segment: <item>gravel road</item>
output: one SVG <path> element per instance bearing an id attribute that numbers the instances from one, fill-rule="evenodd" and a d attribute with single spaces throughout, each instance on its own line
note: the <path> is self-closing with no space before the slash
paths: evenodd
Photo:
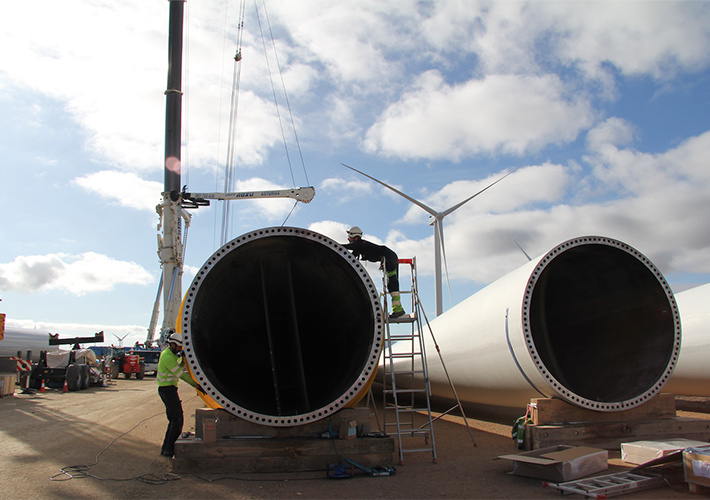
<path id="1" fill-rule="evenodd" d="M 169 461 L 158 456 L 167 422 L 154 378 L 140 380 L 115 380 L 107 387 L 67 393 L 54 389 L 32 395 L 19 394 L 0 399 L 0 469 L 2 476 L 0 499 L 89 499 L 106 498 L 129 499 L 244 499 L 305 498 L 313 499 L 432 498 L 557 498 L 561 493 L 544 487 L 541 480 L 510 475 L 512 463 L 495 457 L 518 452 L 509 436 L 510 424 L 487 417 L 487 421 L 470 419 L 481 416 L 468 414 L 477 447 L 473 445 L 461 418 L 446 417 L 434 424 L 438 463 L 433 463 L 430 453 L 409 454 L 392 477 L 370 477 L 359 473 L 349 479 L 326 479 L 326 472 L 222 475 L 172 475 Z M 189 386 L 181 382 L 180 390 L 186 417 L 185 430 L 193 430 L 195 409 L 204 406 Z M 628 494 L 622 498 L 691 498 L 688 493 L 664 486 L 656 489 Z M 629 466 L 619 460 L 619 452 L 611 452 L 609 472 L 623 471 Z M 65 474 L 61 469 L 79 465 Z M 707 414 L 684 414 L 706 418 Z"/>

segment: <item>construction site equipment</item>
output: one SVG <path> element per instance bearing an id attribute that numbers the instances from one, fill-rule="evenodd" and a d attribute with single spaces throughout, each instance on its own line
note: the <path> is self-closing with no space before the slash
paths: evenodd
<path id="1" fill-rule="evenodd" d="M 331 479 L 346 479 L 354 477 L 354 465 L 338 464 L 328 464 L 326 476 Z"/>
<path id="2" fill-rule="evenodd" d="M 549 487 L 559 490 L 564 494 L 577 494 L 582 495 L 588 498 L 603 499 L 610 497 L 657 487 L 667 483 L 662 475 L 650 472 L 642 471 L 636 472 L 627 472 L 617 473 L 561 483 L 543 483 L 543 487 Z"/>
<path id="3" fill-rule="evenodd" d="M 347 457 L 344 457 L 344 460 L 353 466 L 364 472 L 368 475 L 374 477 L 393 476 L 396 472 L 396 468 L 388 466 L 381 466 L 367 467 L 362 465 Z"/>
<path id="4" fill-rule="evenodd" d="M 119 374 L 123 373 L 125 378 L 129 379 L 135 374 L 136 379 L 143 379 L 146 371 L 145 363 L 142 357 L 132 351 L 127 352 L 124 348 L 108 347 L 106 353 L 104 360 L 111 380 L 119 377 Z"/>
<path id="5" fill-rule="evenodd" d="M 416 259 L 411 259 L 399 259 L 399 264 L 409 265 L 409 275 L 411 279 L 411 286 L 409 290 L 400 290 L 400 294 L 411 295 L 411 314 L 393 318 L 387 317 L 385 332 L 385 347 L 383 359 L 383 382 L 384 414 L 383 423 L 385 432 L 390 435 L 396 434 L 398 439 L 399 455 L 399 463 L 403 465 L 404 453 L 431 452 L 433 461 L 437 461 L 430 400 L 430 389 L 425 347 L 420 319 L 422 313 L 418 297 Z M 383 272 L 383 309 L 387 312 L 388 282 L 386 272 Z M 391 327 L 392 323 L 403 324 L 410 324 L 409 332 L 400 332 L 394 334 Z M 410 438 L 424 436 L 424 447 L 418 444 L 412 447 Z M 425 414 L 426 422 L 418 427 L 415 418 L 416 414 Z M 397 352 L 392 351 L 395 342 L 398 346 Z M 383 262 L 382 270 L 386 269 Z"/>
<path id="6" fill-rule="evenodd" d="M 354 406 L 369 390 L 384 340 L 384 320 L 377 289 L 367 271 L 347 249 L 324 235 L 305 229 L 289 227 L 275 227 L 249 232 L 229 242 L 214 253 L 197 274 L 186 295 L 180 326 L 186 360 L 193 375 L 208 395 L 202 397 L 210 408 L 222 407 L 235 416 L 268 426 L 297 426 L 324 419 L 345 407 Z"/>
<path id="7" fill-rule="evenodd" d="M 87 388 L 91 385 L 102 385 L 104 381 L 104 368 L 97 360 L 95 353 L 89 349 L 81 349 L 79 344 L 90 342 L 104 342 L 103 332 L 99 332 L 92 337 L 79 337 L 63 339 L 59 339 L 58 335 L 50 335 L 49 345 L 68 345 L 73 344 L 74 348 L 70 351 L 41 351 L 38 363 L 34 364 L 31 371 L 29 385 L 33 389 L 42 389 L 50 383 L 54 383 L 61 387 L 65 385 L 70 392 Z"/>

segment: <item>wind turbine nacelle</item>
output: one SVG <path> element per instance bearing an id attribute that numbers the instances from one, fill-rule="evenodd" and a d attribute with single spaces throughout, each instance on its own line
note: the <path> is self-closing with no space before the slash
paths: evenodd
<path id="1" fill-rule="evenodd" d="M 628 245 L 610 238 L 591 236 L 572 239 L 561 244 L 478 292 L 432 321 L 431 326 L 449 374 L 461 401 L 499 406 L 524 408 L 531 398 L 557 397 L 577 406 L 603 412 L 624 410 L 643 404 L 660 391 L 668 381 L 678 361 L 681 343 L 681 324 L 679 311 L 670 287 L 658 269 L 642 254 Z M 426 352 L 433 395 L 453 399 L 450 385 L 431 339 L 427 338 Z"/>
<path id="2" fill-rule="evenodd" d="M 323 419 L 343 408 L 354 405 L 366 394 L 372 382 L 383 343 L 384 319 L 379 300 L 379 293 L 366 270 L 355 257 L 340 244 L 317 232 L 291 227 L 275 227 L 253 231 L 236 238 L 217 250 L 198 272 L 186 294 L 179 327 L 182 333 L 185 357 L 194 378 L 206 392 L 208 406 L 223 408 L 237 417 L 267 426 L 296 426 Z"/>

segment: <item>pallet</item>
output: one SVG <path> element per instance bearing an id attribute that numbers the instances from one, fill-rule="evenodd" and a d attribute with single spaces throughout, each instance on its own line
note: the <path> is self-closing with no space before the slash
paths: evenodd
<path id="1" fill-rule="evenodd" d="M 563 401 L 554 399 L 533 399 L 532 423 L 526 427 L 525 449 L 532 450 L 561 444 L 579 446 L 588 446 L 617 451 L 622 443 L 643 440 L 662 440 L 683 438 L 700 441 L 710 441 L 710 420 L 675 416 L 675 397 L 671 394 L 660 394 L 639 407 L 619 412 L 598 412 L 573 406 Z"/>
<path id="2" fill-rule="evenodd" d="M 0 398 L 10 396 L 14 394 L 17 377 L 16 373 L 0 373 Z"/>
<path id="3" fill-rule="evenodd" d="M 707 495 L 710 491 L 710 487 L 696 484 L 694 483 L 688 483 L 689 493 L 694 494 L 700 494 Z"/>

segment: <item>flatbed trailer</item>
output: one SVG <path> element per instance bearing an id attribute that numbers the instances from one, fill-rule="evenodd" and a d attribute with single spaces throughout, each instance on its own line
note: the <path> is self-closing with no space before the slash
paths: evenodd
<path id="1" fill-rule="evenodd" d="M 53 384 L 63 386 L 66 382 L 66 387 L 70 392 L 88 388 L 91 385 L 103 385 L 105 378 L 105 371 L 103 365 L 97 361 L 95 354 L 89 349 L 81 349 L 78 343 L 91 342 L 103 342 L 103 332 L 99 332 L 93 337 L 79 337 L 68 339 L 59 339 L 57 335 L 50 335 L 49 345 L 75 344 L 71 351 L 41 351 L 39 361 L 31 366 L 29 387 L 35 389 L 41 389 L 42 384 L 49 385 Z"/>

